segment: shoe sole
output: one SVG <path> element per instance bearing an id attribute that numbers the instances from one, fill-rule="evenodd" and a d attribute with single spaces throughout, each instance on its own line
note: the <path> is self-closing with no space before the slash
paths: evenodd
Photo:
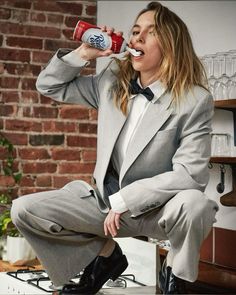
<path id="1" fill-rule="evenodd" d="M 89 295 L 96 294 L 109 279 L 111 279 L 114 281 L 123 273 L 128 266 L 128 262 L 126 257 L 124 254 L 119 261 L 120 261 L 120 264 L 114 268 L 114 270 L 111 275 L 107 277 L 107 279 L 102 282 L 102 286 L 100 288 L 93 290 L 92 294 L 91 292 L 89 292 L 83 293 L 78 291 L 77 293 L 72 293 L 66 292 L 62 290 L 59 294 L 60 295 L 70 295 L 68 294 L 75 295 Z"/>

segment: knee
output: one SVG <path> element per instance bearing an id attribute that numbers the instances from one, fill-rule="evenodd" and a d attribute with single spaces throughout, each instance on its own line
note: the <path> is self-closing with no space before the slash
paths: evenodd
<path id="1" fill-rule="evenodd" d="M 202 192 L 198 190 L 192 189 L 190 190 L 186 190 L 181 192 L 177 194 L 179 198 L 182 205 L 182 209 L 184 214 L 189 220 L 189 221 L 197 223 L 199 220 L 208 219 L 206 220 L 212 219 L 214 220 L 217 209 L 218 211 L 218 206 L 215 201 L 214 201 L 210 199 Z"/>
<path id="2" fill-rule="evenodd" d="M 14 200 L 12 204 L 11 211 L 11 217 L 12 221 L 16 226 L 22 223 L 22 222 L 25 218 L 24 217 L 27 211 L 27 210 L 30 206 L 30 198 L 27 197 L 29 196 L 23 196 Z"/>

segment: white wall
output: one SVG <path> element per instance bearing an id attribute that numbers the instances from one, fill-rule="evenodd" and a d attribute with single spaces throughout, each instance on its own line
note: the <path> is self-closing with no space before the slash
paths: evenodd
<path id="1" fill-rule="evenodd" d="M 192 36 L 194 46 L 197 54 L 201 56 L 205 54 L 214 53 L 221 51 L 226 51 L 232 49 L 236 49 L 236 1 L 159 1 L 176 13 L 184 20 L 188 27 Z M 113 27 L 117 30 L 124 31 L 124 37 L 127 38 L 129 31 L 138 12 L 145 7 L 149 1 L 98 1 L 98 25 L 107 25 Z M 236 207 L 226 207 L 221 205 L 219 201 L 221 195 L 216 190 L 216 186 L 219 182 L 220 177 L 219 170 L 219 165 L 214 164 L 211 173 L 210 181 L 206 191 L 211 198 L 217 201 L 220 206 L 220 210 L 217 214 L 217 222 L 214 226 L 236 230 Z M 213 132 L 228 132 L 231 136 L 232 155 L 236 157 L 236 149 L 233 145 L 233 120 L 231 112 L 220 110 L 216 110 L 213 122 Z M 232 184 L 230 166 L 226 165 L 226 188 L 225 193 L 231 190 Z M 97 69 L 99 72 L 107 61 L 106 58 L 98 60 Z"/>

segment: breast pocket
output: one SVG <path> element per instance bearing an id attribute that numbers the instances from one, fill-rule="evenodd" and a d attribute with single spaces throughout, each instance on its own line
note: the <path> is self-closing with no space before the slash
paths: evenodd
<path id="1" fill-rule="evenodd" d="M 161 143 L 164 143 L 169 141 L 170 142 L 175 142 L 175 141 L 177 138 L 177 127 L 175 127 L 175 128 L 163 130 L 158 131 L 154 138 L 153 137 L 153 142 L 157 141 Z"/>

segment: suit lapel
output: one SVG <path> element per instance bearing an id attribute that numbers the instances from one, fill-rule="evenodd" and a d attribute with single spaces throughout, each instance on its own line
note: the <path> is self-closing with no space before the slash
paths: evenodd
<path id="1" fill-rule="evenodd" d="M 127 118 L 118 108 L 114 108 L 114 102 L 112 101 L 110 105 L 107 109 L 105 114 L 103 115 L 107 118 L 103 121 L 106 122 L 106 126 L 103 125 L 100 131 L 100 133 L 104 133 L 98 137 L 104 141 L 99 143 L 102 148 L 103 149 L 100 149 L 101 154 L 97 156 L 102 159 L 101 162 L 101 168 L 100 173 L 105 176 L 109 163 L 114 146 L 123 126 Z"/>
<path id="2" fill-rule="evenodd" d="M 169 117 L 173 109 L 168 108 L 171 102 L 171 94 L 165 94 L 153 104 L 151 103 L 145 113 L 140 124 L 137 129 L 135 134 L 133 138 L 129 144 L 127 152 L 126 157 L 122 166 L 120 174 L 120 184 L 128 169 L 150 141 L 157 132 Z"/>

